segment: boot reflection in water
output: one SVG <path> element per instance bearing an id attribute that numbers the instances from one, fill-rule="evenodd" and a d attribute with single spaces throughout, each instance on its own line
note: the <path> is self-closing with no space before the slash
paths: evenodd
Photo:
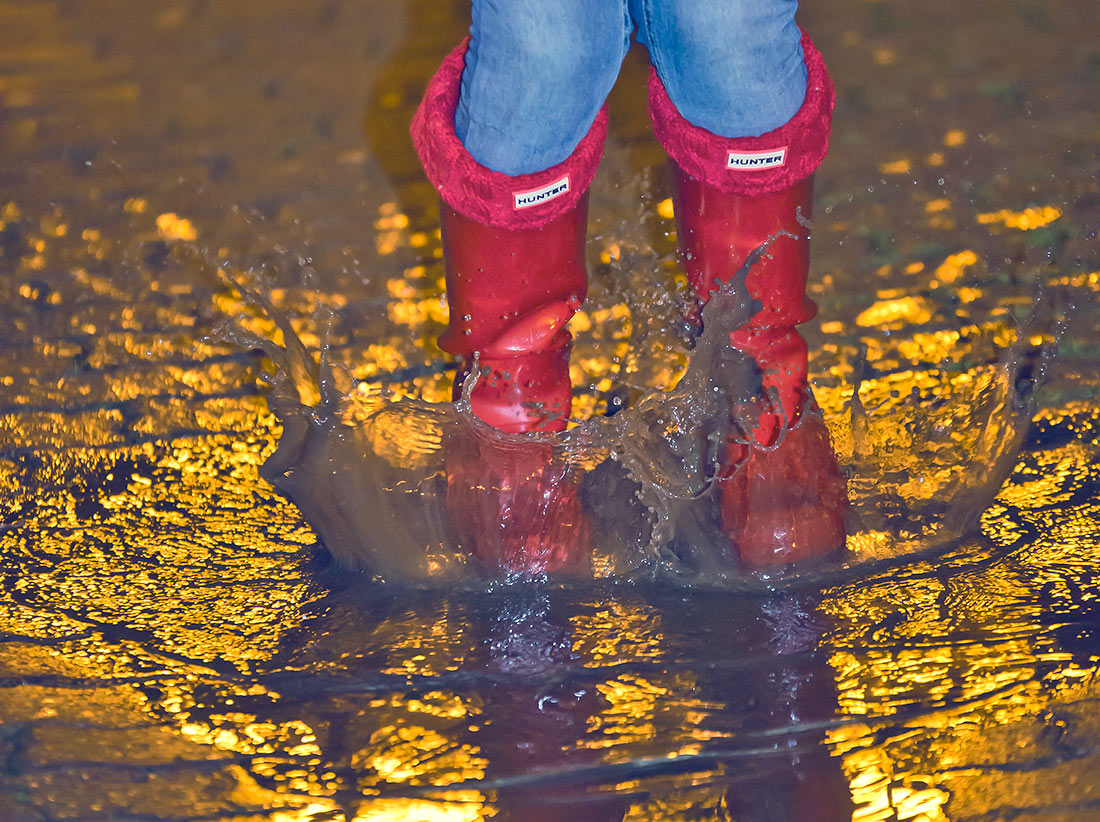
<path id="1" fill-rule="evenodd" d="M 806 347 L 795 326 L 813 317 L 814 305 L 805 296 L 812 173 L 825 153 L 834 95 L 822 59 L 792 21 L 796 4 L 788 0 L 737 0 L 728 4 L 677 0 L 647 6 L 645 15 L 625 0 L 517 0 L 503 5 L 474 0 L 472 35 L 441 64 L 412 123 L 413 139 L 428 177 L 441 195 L 441 221 L 450 321 L 439 346 L 471 365 L 477 354 L 481 374 L 470 398 L 474 415 L 508 433 L 561 431 L 570 413 L 568 321 L 586 296 L 584 252 L 588 189 L 599 161 L 607 125 L 606 99 L 636 27 L 656 66 L 650 81 L 650 107 L 656 133 L 672 159 L 679 233 L 686 268 L 700 304 L 753 259 L 746 278 L 748 296 L 760 306 L 746 325 L 730 334 L 730 344 L 756 364 L 762 389 L 756 406 L 730 409 L 732 419 L 749 420 L 747 436 L 730 440 L 720 502 L 723 524 L 743 565 L 765 567 L 828 554 L 844 544 L 845 486 L 806 379 Z M 550 445 L 525 440 L 500 461 L 498 448 L 487 439 L 450 458 L 448 507 L 462 543 L 491 568 L 527 574 L 582 566 L 589 540 L 572 472 L 547 465 Z"/>

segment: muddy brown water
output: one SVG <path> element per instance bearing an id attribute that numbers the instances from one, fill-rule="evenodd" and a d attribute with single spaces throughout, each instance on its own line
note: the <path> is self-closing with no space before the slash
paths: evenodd
<path id="1" fill-rule="evenodd" d="M 702 820 L 1100 820 L 1100 516 L 1098 171 L 1095 99 L 1100 77 L 1100 23 L 1088 2 L 842 2 L 801 12 L 837 80 L 839 98 L 831 152 L 817 179 L 812 292 L 821 312 L 809 330 L 814 387 L 837 441 L 849 443 L 853 387 L 872 419 L 934 420 L 949 443 L 967 439 L 966 398 L 1010 346 L 1056 347 L 1023 446 L 997 498 L 972 515 L 979 529 L 928 554 L 896 556 L 901 531 L 886 513 L 850 550 L 891 564 L 864 563 L 817 583 L 706 590 L 657 579 L 523 584 L 461 591 L 384 583 L 331 567 L 311 525 L 259 475 L 282 433 L 258 382 L 266 364 L 223 341 L 216 330 L 226 317 L 255 334 L 279 340 L 273 324 L 212 270 L 256 276 L 307 346 L 318 348 L 329 315 L 331 352 L 365 388 L 436 402 L 446 398 L 454 369 L 431 343 L 445 319 L 434 198 L 406 138 L 407 123 L 429 74 L 466 27 L 464 3 L 0 2 L 0 820 Z M 612 95 L 612 131 L 593 195 L 592 297 L 574 328 L 578 416 L 595 420 L 622 386 L 630 397 L 672 385 L 687 356 L 674 329 L 683 284 L 678 283 L 663 157 L 645 121 L 643 53 L 633 52 Z M 926 505 L 955 493 L 958 464 L 912 463 L 912 441 L 924 427 L 872 430 L 889 481 Z M 1038 292 L 1050 323 L 1027 325 Z"/>

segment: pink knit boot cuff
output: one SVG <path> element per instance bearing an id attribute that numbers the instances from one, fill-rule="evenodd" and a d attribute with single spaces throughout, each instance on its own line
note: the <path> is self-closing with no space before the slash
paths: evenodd
<path id="1" fill-rule="evenodd" d="M 414 144 L 427 176 L 447 204 L 466 217 L 499 228 L 514 230 L 539 228 L 574 208 L 591 183 L 601 158 L 608 120 L 606 106 L 600 110 L 593 125 L 572 154 L 561 163 L 539 172 L 515 176 L 493 171 L 475 161 L 456 136 L 454 122 L 469 37 L 445 59 L 427 87 L 425 95 L 413 118 L 410 129 Z"/>
<path id="2" fill-rule="evenodd" d="M 749 195 L 759 195 L 783 190 L 813 173 L 826 154 L 836 92 L 825 68 L 824 59 L 804 32 L 801 41 L 808 74 L 805 102 L 787 123 L 758 137 L 725 138 L 693 125 L 681 116 L 668 95 L 655 70 L 651 70 L 649 81 L 649 108 L 656 136 L 672 159 L 688 174 L 725 192 Z"/>

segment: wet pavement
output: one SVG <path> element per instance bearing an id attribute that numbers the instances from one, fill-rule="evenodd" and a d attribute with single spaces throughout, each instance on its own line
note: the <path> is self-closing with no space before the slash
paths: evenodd
<path id="1" fill-rule="evenodd" d="M 162 3 L 0 2 L 0 820 L 467 820 L 482 819 L 1059 821 L 1100 819 L 1100 483 L 1099 136 L 1100 22 L 1089 2 L 924 3 L 848 0 L 801 14 L 838 83 L 832 151 L 818 175 L 812 292 L 821 314 L 809 332 L 816 395 L 841 443 L 855 383 L 868 410 L 907 402 L 932 411 L 971 384 L 1003 347 L 1021 342 L 1035 305 L 1059 338 L 1031 431 L 1010 478 L 972 536 L 939 553 L 851 574 L 826 586 L 741 595 L 652 584 L 524 585 L 481 593 L 411 590 L 332 570 L 303 516 L 258 476 L 280 433 L 257 381 L 264 362 L 218 340 L 223 317 L 279 337 L 216 270 L 261 278 L 307 345 L 320 345 L 322 306 L 334 312 L 328 342 L 363 385 L 437 401 L 447 397 L 454 368 L 431 343 L 446 317 L 434 199 L 407 140 L 407 123 L 430 73 L 464 31 L 464 3 Z M 634 50 L 612 95 L 611 137 L 592 195 L 591 300 L 574 325 L 579 414 L 600 414 L 615 387 L 668 387 L 680 368 L 667 318 L 678 310 L 668 181 L 644 111 L 645 54 Z M 879 433 L 904 472 L 906 430 Z M 927 475 L 928 500 L 945 487 Z"/>

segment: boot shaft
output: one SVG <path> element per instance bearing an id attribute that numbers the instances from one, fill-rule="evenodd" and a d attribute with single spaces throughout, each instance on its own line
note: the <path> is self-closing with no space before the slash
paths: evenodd
<path id="1" fill-rule="evenodd" d="M 720 287 L 745 269 L 745 286 L 750 297 L 762 305 L 750 322 L 754 329 L 792 327 L 813 318 L 817 307 L 805 295 L 810 253 L 810 219 L 812 211 L 812 176 L 797 182 L 787 189 L 753 196 L 727 192 L 693 177 L 672 162 L 673 187 L 680 253 L 693 291 L 701 304 L 706 302 Z"/>
<path id="2" fill-rule="evenodd" d="M 588 197 L 583 195 L 574 209 L 537 228 L 508 230 L 477 222 L 441 202 L 441 225 L 450 319 L 448 327 L 439 339 L 440 349 L 469 359 L 476 353 L 488 358 L 507 358 L 546 350 L 584 300 L 587 292 L 585 253 Z"/>

